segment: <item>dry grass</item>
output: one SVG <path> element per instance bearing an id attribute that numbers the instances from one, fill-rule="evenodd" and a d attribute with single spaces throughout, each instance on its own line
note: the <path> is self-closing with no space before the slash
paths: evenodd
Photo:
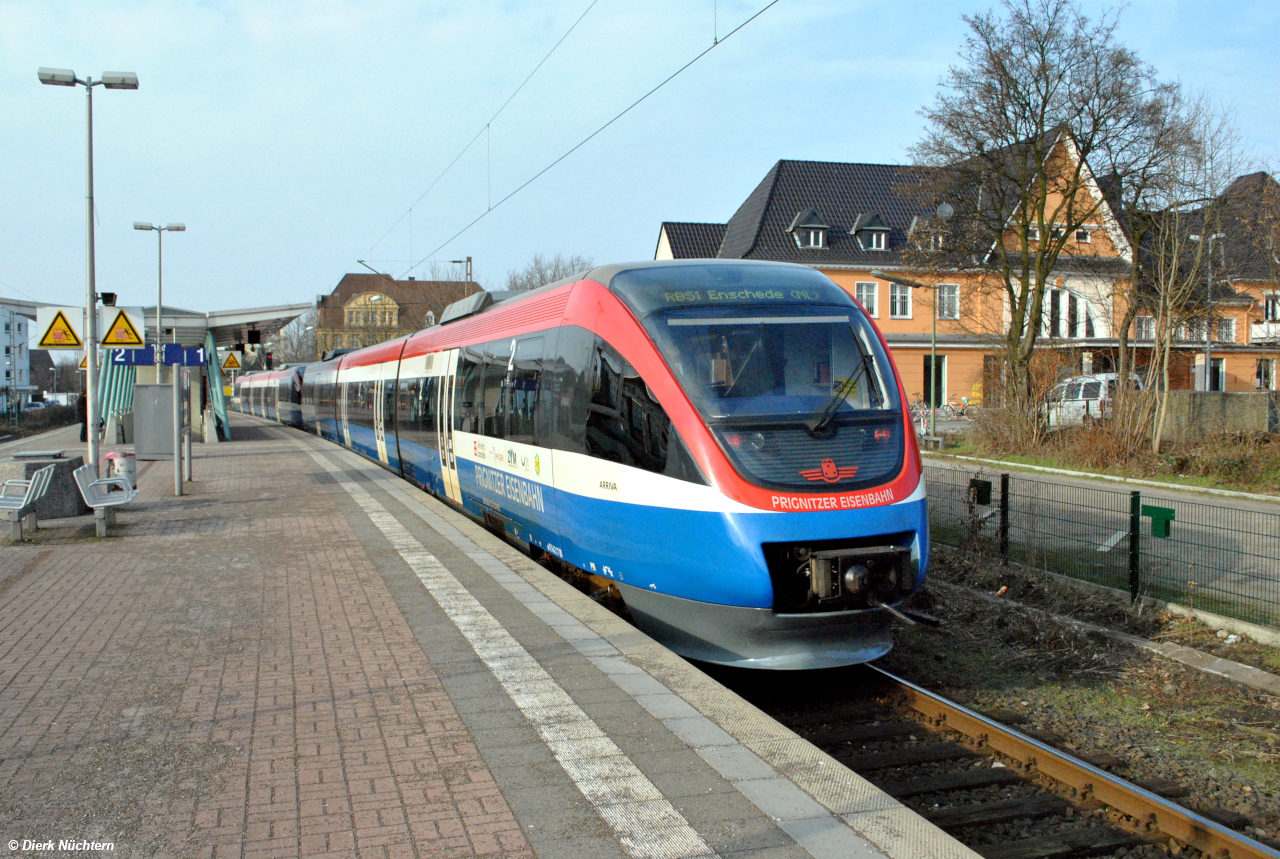
<path id="1" fill-rule="evenodd" d="M 975 455 L 999 457 L 1028 457 L 1040 462 L 1053 462 L 1057 467 L 1095 471 L 1129 477 L 1170 478 L 1195 484 L 1262 493 L 1280 493 L 1280 435 L 1236 433 L 1197 443 L 1168 444 L 1161 454 L 1154 454 L 1148 446 L 1134 447 L 1131 441 L 1105 423 L 1059 431 L 1049 435 L 1037 446 L 1029 448 L 1012 444 L 1006 417 L 996 412 L 982 417 L 971 436 Z"/>

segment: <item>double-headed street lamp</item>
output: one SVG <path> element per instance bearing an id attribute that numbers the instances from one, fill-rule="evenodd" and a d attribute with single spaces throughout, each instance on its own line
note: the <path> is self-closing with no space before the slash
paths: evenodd
<path id="1" fill-rule="evenodd" d="M 99 80 L 95 81 L 91 78 L 79 79 L 72 70 L 40 67 L 37 72 L 41 84 L 72 87 L 79 85 L 86 87 L 87 103 L 86 242 L 86 267 L 87 285 L 85 323 L 87 419 L 88 459 L 96 476 L 99 460 L 97 385 L 98 380 L 97 351 L 98 341 L 96 308 L 97 304 L 94 245 L 93 148 L 93 122 L 92 99 L 93 88 L 100 85 L 108 89 L 136 90 L 139 86 L 137 75 L 132 72 L 104 72 Z"/>
<path id="2" fill-rule="evenodd" d="M 157 360 L 161 349 L 161 340 L 163 332 L 162 321 L 162 263 L 163 259 L 162 244 L 162 235 L 164 231 L 171 231 L 180 232 L 186 230 L 185 225 L 180 223 L 172 223 L 165 226 L 153 225 L 147 222 L 134 222 L 133 226 L 135 230 L 148 231 L 156 231 L 158 241 L 157 298 L 156 315 L 156 336 Z M 162 365 L 158 359 L 156 365 L 157 369 L 156 382 L 161 383 Z M 174 333 L 174 342 L 177 343 L 176 328 L 175 322 Z"/>

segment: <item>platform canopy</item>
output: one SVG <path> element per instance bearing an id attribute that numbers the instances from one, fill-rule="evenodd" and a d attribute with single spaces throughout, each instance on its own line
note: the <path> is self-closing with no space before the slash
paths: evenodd
<path id="1" fill-rule="evenodd" d="M 203 312 L 165 305 L 161 321 L 164 330 L 161 342 L 175 342 L 174 333 L 176 328 L 176 342 L 189 346 L 206 346 L 206 332 L 212 332 L 218 347 L 223 348 L 248 340 L 248 330 L 259 330 L 262 343 L 267 342 L 282 328 L 315 306 L 312 302 Z M 0 297 L 0 307 L 34 319 L 40 303 Z M 146 339 L 148 343 L 156 342 L 155 321 L 155 305 L 143 306 L 146 326 Z"/>

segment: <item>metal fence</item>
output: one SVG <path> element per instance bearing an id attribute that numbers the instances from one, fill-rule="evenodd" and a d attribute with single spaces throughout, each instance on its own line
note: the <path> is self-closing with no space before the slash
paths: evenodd
<path id="1" fill-rule="evenodd" d="M 1051 482 L 1017 475 L 968 471 L 937 466 L 925 466 L 931 537 L 939 544 L 979 550 L 1000 558 L 1142 595 L 1167 600 L 1262 624 L 1280 625 L 1280 514 L 1178 500 L 1144 499 L 1140 492 L 1115 491 Z"/>

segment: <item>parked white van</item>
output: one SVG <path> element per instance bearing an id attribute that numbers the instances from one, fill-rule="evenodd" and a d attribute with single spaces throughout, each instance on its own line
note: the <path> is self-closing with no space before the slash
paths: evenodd
<path id="1" fill-rule="evenodd" d="M 1073 376 L 1057 384 L 1050 393 L 1044 406 L 1049 430 L 1082 425 L 1094 419 L 1108 419 L 1111 415 L 1111 408 L 1118 384 L 1118 373 L 1101 373 Z M 1138 391 L 1143 389 L 1141 378 L 1132 374 L 1131 378 Z"/>

